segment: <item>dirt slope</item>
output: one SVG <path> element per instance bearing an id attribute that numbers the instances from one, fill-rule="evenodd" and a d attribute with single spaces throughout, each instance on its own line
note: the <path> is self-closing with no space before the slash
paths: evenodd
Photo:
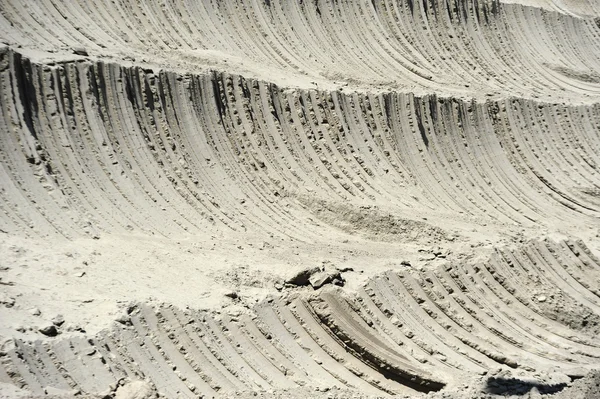
<path id="1" fill-rule="evenodd" d="M 16 340 L 4 346 L 3 377 L 37 394 L 44 394 L 47 386 L 73 392 L 109 392 L 116 389 L 122 379 L 151 380 L 158 392 L 169 397 L 192 397 L 230 391 L 253 391 L 307 387 L 326 390 L 333 386 L 357 389 L 362 393 L 378 395 L 403 394 L 460 389 L 466 380 L 481 393 L 527 393 L 534 385 L 543 393 L 555 393 L 598 366 L 600 318 L 600 263 L 581 242 L 554 242 L 547 240 L 532 242 L 516 251 L 498 250 L 487 262 L 473 265 L 447 265 L 413 275 L 407 271 L 391 271 L 373 278 L 357 293 L 349 296 L 336 289 L 325 288 L 314 294 L 287 291 L 281 298 L 270 298 L 253 307 L 250 313 L 230 309 L 223 312 L 200 312 L 163 305 L 152 308 L 145 305 L 130 305 L 111 331 L 104 331 L 90 339 L 76 337 L 52 343 L 39 341 L 32 343 Z M 503 366 L 510 374 L 486 376 L 490 370 L 500 374 Z M 522 386 L 506 387 L 512 378 Z"/>
<path id="2" fill-rule="evenodd" d="M 194 397 L 198 396 L 357 397 L 389 395 L 443 397 L 525 396 L 590 397 L 596 393 L 600 323 L 600 18 L 600 8 L 592 1 L 377 0 L 371 1 L 56 1 L 0 0 L 0 379 L 0 396 Z"/>

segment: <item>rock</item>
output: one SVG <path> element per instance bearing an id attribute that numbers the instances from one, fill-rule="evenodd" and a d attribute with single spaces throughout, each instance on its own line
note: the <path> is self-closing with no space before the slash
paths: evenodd
<path id="1" fill-rule="evenodd" d="M 9 296 L 3 293 L 0 293 L 0 304 L 8 308 L 12 308 L 15 304 L 15 298 Z"/>
<path id="2" fill-rule="evenodd" d="M 423 253 L 419 258 L 419 260 L 424 261 L 430 261 L 435 259 L 437 257 L 432 253 Z"/>
<path id="3" fill-rule="evenodd" d="M 30 311 L 30 313 L 34 316 L 40 316 L 41 314 L 41 310 L 38 308 L 32 308 Z"/>
<path id="4" fill-rule="evenodd" d="M 542 302 L 541 303 L 546 301 L 547 299 L 547 297 L 543 295 L 542 295 L 537 298 L 538 302 Z"/>
<path id="5" fill-rule="evenodd" d="M 54 337 L 58 335 L 58 331 L 55 325 L 51 324 L 40 328 L 39 331 L 41 333 L 49 337 Z"/>
<path id="6" fill-rule="evenodd" d="M 143 399 L 147 398 L 154 397 L 154 390 L 151 384 L 147 382 L 143 381 L 132 381 L 122 386 L 118 387 L 116 393 L 114 397 L 116 399 Z"/>
<path id="7" fill-rule="evenodd" d="M 320 267 L 311 267 L 313 268 L 308 268 L 300 270 L 300 271 L 295 273 L 284 281 L 288 284 L 299 286 L 304 286 L 309 284 L 309 280 L 311 276 L 321 271 Z"/>
<path id="8" fill-rule="evenodd" d="M 121 324 L 126 325 L 131 325 L 131 317 L 127 314 L 122 314 L 115 318 L 115 321 Z"/>
<path id="9" fill-rule="evenodd" d="M 311 286 L 315 289 L 317 289 L 328 283 L 332 280 L 330 275 L 328 273 L 324 272 L 321 272 L 314 274 L 309 278 L 309 282 Z"/>
<path id="10" fill-rule="evenodd" d="M 59 314 L 57 315 L 51 319 L 52 323 L 56 326 L 59 327 L 64 324 L 65 320 L 63 316 L 64 315 Z"/>
<path id="11" fill-rule="evenodd" d="M 69 332 L 75 332 L 86 333 L 85 329 L 79 325 L 75 324 L 71 325 L 68 325 L 65 329 Z"/>
<path id="12" fill-rule="evenodd" d="M 339 271 L 324 271 L 312 275 L 309 279 L 310 285 L 315 289 L 321 288 L 325 284 L 336 282 L 336 286 L 337 285 L 343 286 L 344 281 Z"/>
<path id="13" fill-rule="evenodd" d="M 84 47 L 76 47 L 72 49 L 74 54 L 83 56 L 87 56 L 89 55 L 87 51 Z"/>
<path id="14" fill-rule="evenodd" d="M 442 258 L 443 259 L 449 256 L 450 255 L 450 251 L 447 249 L 437 249 L 434 251 L 434 255 L 438 258 Z"/>
<path id="15" fill-rule="evenodd" d="M 403 266 L 408 267 L 412 266 L 411 265 L 411 263 L 407 260 L 403 260 L 403 262 L 402 260 L 400 264 Z"/>
<path id="16" fill-rule="evenodd" d="M 235 291 L 231 291 L 224 294 L 225 296 L 230 298 L 233 299 L 237 299 L 239 298 L 239 294 Z"/>

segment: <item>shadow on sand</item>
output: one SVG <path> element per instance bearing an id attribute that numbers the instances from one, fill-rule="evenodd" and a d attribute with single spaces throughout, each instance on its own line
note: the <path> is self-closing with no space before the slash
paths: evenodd
<path id="1" fill-rule="evenodd" d="M 509 395 L 522 395 L 528 393 L 534 386 L 540 394 L 551 394 L 556 393 L 564 389 L 567 385 L 566 383 L 552 384 L 546 384 L 520 380 L 515 378 L 502 378 L 490 377 L 486 383 L 486 392 L 491 394 L 508 396 Z"/>

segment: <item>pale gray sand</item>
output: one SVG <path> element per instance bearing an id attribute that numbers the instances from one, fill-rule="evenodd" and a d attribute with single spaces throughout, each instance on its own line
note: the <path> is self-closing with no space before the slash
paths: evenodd
<path id="1" fill-rule="evenodd" d="M 0 0 L 0 252 L 0 396 L 78 395 L 122 397 L 219 395 L 225 397 L 370 397 L 391 395 L 443 397 L 594 397 L 600 342 L 600 222 L 600 25 L 598 5 L 592 1 L 527 0 L 517 4 L 467 0 L 389 1 L 115 1 Z"/>

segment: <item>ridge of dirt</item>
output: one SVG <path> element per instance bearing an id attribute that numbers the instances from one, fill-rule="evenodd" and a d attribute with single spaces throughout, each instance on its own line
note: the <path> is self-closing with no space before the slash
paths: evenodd
<path id="1" fill-rule="evenodd" d="M 600 16 L 594 1 L 576 1 L 532 0 L 534 7 L 491 1 L 451 0 L 390 1 L 386 0 L 314 4 L 275 1 L 263 2 L 224 2 L 193 4 L 169 0 L 161 4 L 142 1 L 117 1 L 109 7 L 104 2 L 95 0 L 78 0 L 70 7 L 59 1 L 49 1 L 30 6 L 26 0 L 4 0 L 0 37 L 5 43 L 47 63 L 56 59 L 89 56 L 187 73 L 202 73 L 215 69 L 275 83 L 283 87 L 360 91 L 400 91 L 486 100 L 511 96 L 565 102 L 590 102 L 600 94 L 598 85 L 577 79 L 591 73 L 597 68 L 597 24 L 594 19 L 578 17 L 577 10 L 588 10 Z M 578 72 L 567 76 L 555 71 L 557 67 Z"/>
<path id="2" fill-rule="evenodd" d="M 0 355 L 5 374 L 21 389 L 26 388 L 36 394 L 68 392 L 119 397 L 120 389 L 143 390 L 146 395 L 166 396 L 213 395 L 232 390 L 242 397 L 247 389 L 281 396 L 295 387 L 321 394 L 357 397 L 347 388 L 357 388 L 369 396 L 390 394 L 414 397 L 462 397 L 467 386 L 472 396 L 554 394 L 585 398 L 597 384 L 598 319 L 577 314 L 583 309 L 597 315 L 600 302 L 596 293 L 600 290 L 600 262 L 581 241 L 534 240 L 514 248 L 497 248 L 493 256 L 483 263 L 448 263 L 431 270 L 388 271 L 370 279 L 355 292 L 327 286 L 316 291 L 287 289 L 280 295 L 271 296 L 253 306 L 231 306 L 216 310 L 181 309 L 169 304 L 129 304 L 112 328 L 96 334 L 29 342 L 17 339 L 5 342 Z M 86 368 L 94 368 L 93 376 L 80 372 Z"/>

